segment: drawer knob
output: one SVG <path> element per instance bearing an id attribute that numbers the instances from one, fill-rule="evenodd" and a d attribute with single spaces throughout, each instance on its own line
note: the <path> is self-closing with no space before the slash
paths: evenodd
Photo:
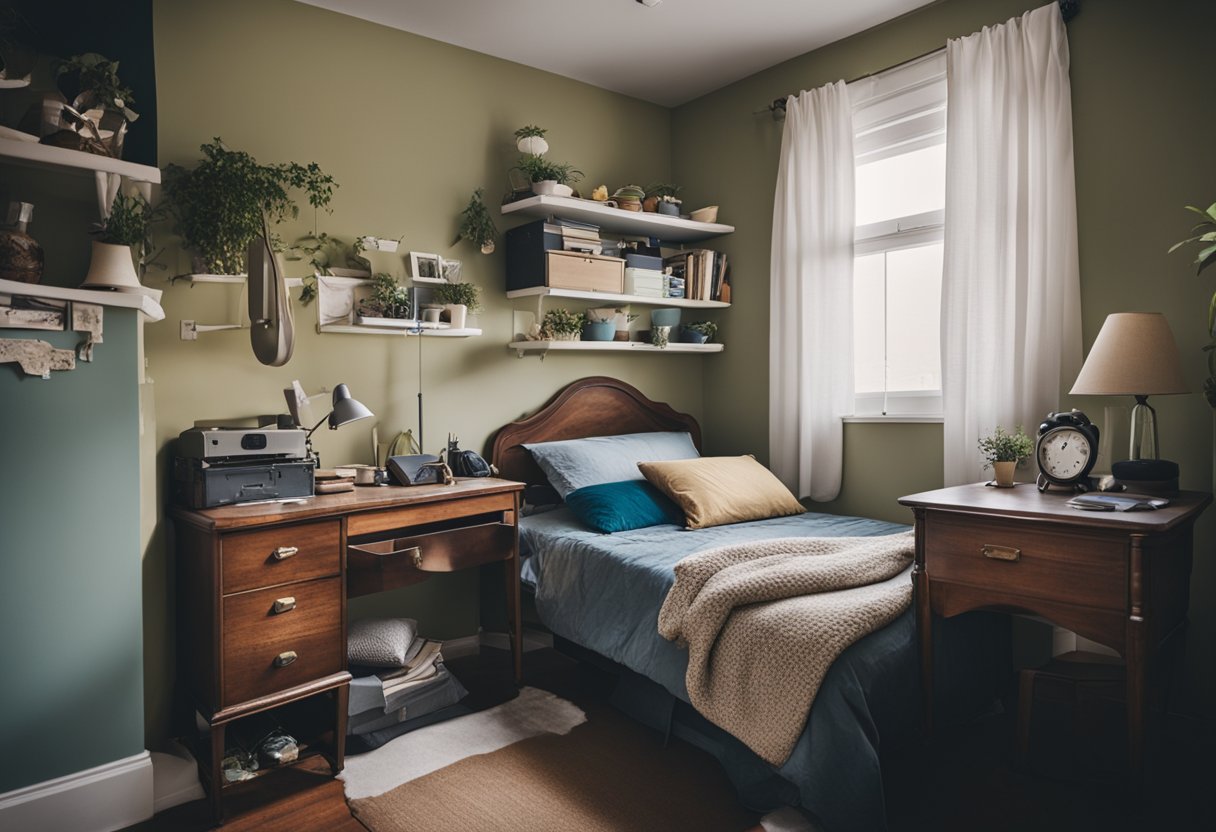
<path id="1" fill-rule="evenodd" d="M 295 651 L 285 651 L 276 656 L 273 663 L 276 668 L 283 668 L 293 663 L 299 657 Z"/>
<path id="2" fill-rule="evenodd" d="M 274 559 L 280 561 L 291 557 L 297 554 L 299 550 L 298 547 L 290 546 L 285 547 L 279 547 L 274 550 L 272 554 Z"/>
<path id="3" fill-rule="evenodd" d="M 412 560 L 415 567 L 420 568 L 422 567 L 423 559 L 420 547 L 413 547 L 407 551 Z"/>
<path id="4" fill-rule="evenodd" d="M 999 560 L 1009 562 L 1016 562 L 1020 559 L 1021 551 L 1019 548 L 994 545 L 985 545 L 982 549 L 983 556 L 990 559 Z"/>
<path id="5" fill-rule="evenodd" d="M 273 608 L 273 614 L 280 614 L 288 612 L 296 608 L 296 600 L 294 596 L 288 596 L 274 600 Z"/>

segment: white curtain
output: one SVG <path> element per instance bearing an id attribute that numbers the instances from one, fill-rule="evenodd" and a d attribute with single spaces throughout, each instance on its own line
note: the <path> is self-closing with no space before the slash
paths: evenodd
<path id="1" fill-rule="evenodd" d="M 769 439 L 770 466 L 776 475 L 799 496 L 822 502 L 836 498 L 840 490 L 843 458 L 843 416 L 853 412 L 853 311 L 854 161 L 852 115 L 846 84 L 841 81 L 788 98 L 775 198 L 771 255 Z"/>
<path id="2" fill-rule="evenodd" d="M 1080 301 L 1068 44 L 1057 2 L 947 44 L 947 160 L 942 321 L 945 477 L 947 486 L 980 480 L 984 463 L 976 448 L 977 440 L 1000 424 L 1009 429 L 1020 423 L 1032 434 L 1047 411 L 1057 409 L 1063 384 L 1072 384 L 1081 365 Z"/>

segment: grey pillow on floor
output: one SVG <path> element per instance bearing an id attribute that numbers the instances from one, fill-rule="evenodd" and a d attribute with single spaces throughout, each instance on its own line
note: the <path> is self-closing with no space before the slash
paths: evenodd
<path id="1" fill-rule="evenodd" d="M 407 662 L 409 649 L 417 634 L 417 621 L 412 619 L 390 618 L 371 618 L 350 622 L 348 629 L 348 664 L 372 667 L 402 667 Z"/>

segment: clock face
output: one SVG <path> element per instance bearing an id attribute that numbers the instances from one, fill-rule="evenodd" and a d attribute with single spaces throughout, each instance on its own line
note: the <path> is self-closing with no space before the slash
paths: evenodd
<path id="1" fill-rule="evenodd" d="M 1038 462 L 1041 470 L 1049 476 L 1057 480 L 1066 481 L 1078 478 L 1088 470 L 1091 453 L 1096 452 L 1091 446 L 1089 438 L 1079 430 L 1071 427 L 1062 427 L 1048 432 L 1041 438 L 1038 449 Z"/>

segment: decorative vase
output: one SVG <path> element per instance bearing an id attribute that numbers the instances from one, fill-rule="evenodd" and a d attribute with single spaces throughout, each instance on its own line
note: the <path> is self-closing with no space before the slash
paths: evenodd
<path id="1" fill-rule="evenodd" d="M 9 207 L 6 227 L 0 229 L 0 279 L 4 279 L 33 284 L 39 282 L 44 270 L 44 253 L 40 244 L 27 233 L 27 227 L 33 216 L 33 204 L 21 202 L 11 202 Z"/>
<path id="2" fill-rule="evenodd" d="M 660 326 L 652 326 L 651 335 L 651 344 L 661 349 L 667 347 L 669 342 L 671 327 L 662 325 Z"/>
<path id="3" fill-rule="evenodd" d="M 129 246 L 93 241 L 91 258 L 89 270 L 81 288 L 127 291 L 141 291 L 143 287 L 139 280 L 134 267 L 132 251 Z"/>
<path id="4" fill-rule="evenodd" d="M 517 139 L 517 149 L 522 153 L 533 155 L 542 155 L 548 151 L 549 146 L 544 138 L 540 136 L 525 136 Z"/>
<path id="5" fill-rule="evenodd" d="M 465 304 L 445 304 L 444 308 L 448 314 L 451 327 L 454 329 L 463 329 L 466 327 L 467 313 L 468 309 Z"/>
<path id="6" fill-rule="evenodd" d="M 669 216 L 679 216 L 680 207 L 679 203 L 662 201 L 657 204 L 657 213 Z"/>
<path id="7" fill-rule="evenodd" d="M 709 338 L 707 334 L 683 326 L 680 331 L 680 341 L 684 343 L 699 344 L 703 344 L 708 342 Z"/>
<path id="8" fill-rule="evenodd" d="M 616 330 L 615 319 L 608 320 L 590 321 L 583 325 L 582 334 L 582 340 L 587 341 L 613 341 Z"/>
<path id="9" fill-rule="evenodd" d="M 1014 484 L 1014 475 L 1017 464 L 1017 461 L 994 461 L 992 465 L 994 472 L 994 478 L 995 482 L 998 487 L 1012 487 Z"/>

